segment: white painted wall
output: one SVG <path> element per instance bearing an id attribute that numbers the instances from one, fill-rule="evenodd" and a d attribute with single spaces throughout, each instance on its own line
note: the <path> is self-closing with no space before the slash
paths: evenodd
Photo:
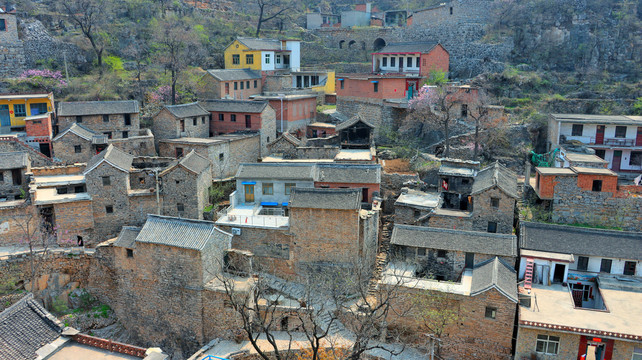
<path id="1" fill-rule="evenodd" d="M 403 61 L 403 72 L 419 72 L 419 66 L 417 66 L 417 59 L 419 59 L 419 56 L 411 55 L 413 56 L 393 55 L 395 56 L 387 55 L 375 55 L 373 67 L 373 71 L 375 71 L 378 64 L 381 71 L 393 71 L 398 72 L 400 68 L 400 61 Z M 407 59 L 408 57 L 412 58 L 412 66 L 410 67 L 407 66 Z M 383 66 L 383 57 L 387 58 L 387 62 L 386 66 Z M 391 66 L 391 58 L 395 58 L 395 66 Z"/>
<path id="2" fill-rule="evenodd" d="M 565 135 L 568 140 L 578 140 L 583 142 L 587 144 L 592 143 L 592 139 L 594 141 L 596 135 L 597 129 L 597 124 L 583 124 L 583 131 L 582 136 L 572 136 L 572 127 L 573 123 L 563 122 L 560 126 L 560 135 Z M 627 128 L 626 135 L 623 139 L 630 139 L 635 140 L 637 135 L 637 126 L 626 126 Z M 616 125 L 605 125 L 605 131 L 604 138 L 615 138 Z"/>
<path id="3" fill-rule="evenodd" d="M 535 258 L 534 261 L 535 266 L 539 265 L 544 266 L 549 266 L 549 279 L 552 284 L 554 274 L 555 264 L 565 264 L 566 266 L 564 278 L 567 278 L 569 270 L 577 270 L 577 260 L 579 255 L 574 255 L 576 261 L 570 264 L 543 259 L 539 259 Z M 622 275 L 624 271 L 625 262 L 633 260 L 610 258 L 605 258 L 613 260 L 610 274 L 618 275 Z M 599 273 L 600 271 L 602 257 L 589 257 L 587 272 Z M 522 257 L 520 261 L 519 272 L 518 274 L 521 281 L 524 277 L 526 266 L 526 257 Z M 642 262 L 638 261 L 637 260 L 635 276 L 642 276 Z"/>
<path id="4" fill-rule="evenodd" d="M 262 51 L 261 54 L 261 58 L 262 70 L 264 71 L 275 70 L 275 63 L 276 61 L 275 56 L 275 52 L 273 51 Z M 269 53 L 269 63 L 266 62 L 266 55 L 268 55 Z"/>
<path id="5" fill-rule="evenodd" d="M 300 71 L 301 64 L 300 57 L 301 59 L 300 41 L 296 41 L 288 40 L 286 43 L 286 49 L 290 51 L 290 69 L 293 71 Z"/>

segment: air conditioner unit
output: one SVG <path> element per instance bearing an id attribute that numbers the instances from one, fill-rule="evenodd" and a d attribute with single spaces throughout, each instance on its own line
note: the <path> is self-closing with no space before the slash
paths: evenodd
<path id="1" fill-rule="evenodd" d="M 235 235 L 240 236 L 241 234 L 241 229 L 239 228 L 232 228 L 232 234 Z"/>

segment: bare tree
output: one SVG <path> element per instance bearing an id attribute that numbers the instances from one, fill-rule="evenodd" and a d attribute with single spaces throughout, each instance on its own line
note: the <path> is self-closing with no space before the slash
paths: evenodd
<path id="1" fill-rule="evenodd" d="M 476 98 L 469 106 L 469 116 L 473 119 L 475 128 L 474 141 L 473 160 L 477 160 L 480 146 L 480 131 L 486 129 L 489 124 L 489 109 L 490 101 L 488 96 L 483 89 L 479 89 Z"/>
<path id="2" fill-rule="evenodd" d="M 259 17 L 257 23 L 256 36 L 259 37 L 260 36 L 261 28 L 264 23 L 276 18 L 282 17 L 287 14 L 287 12 L 293 9 L 292 5 L 284 0 L 256 0 L 259 7 Z"/>
<path id="3" fill-rule="evenodd" d="M 413 297 L 412 302 L 415 308 L 418 312 L 418 319 L 423 330 L 428 332 L 440 341 L 437 341 L 436 354 L 441 355 L 441 344 L 443 341 L 442 337 L 449 325 L 454 324 L 463 319 L 459 310 L 459 301 L 453 298 L 448 292 L 434 291 L 427 290 L 420 293 Z"/>
<path id="4" fill-rule="evenodd" d="M 74 23 L 79 27 L 82 33 L 90 43 L 96 56 L 101 77 L 103 73 L 103 65 L 102 56 L 104 49 L 104 43 L 100 31 L 100 27 L 104 24 L 105 8 L 108 4 L 106 0 L 63 0 L 61 4 L 64 11 L 71 20 Z"/>
<path id="5" fill-rule="evenodd" d="M 443 84 L 436 86 L 425 86 L 420 90 L 419 95 L 409 101 L 409 106 L 412 111 L 407 115 L 405 127 L 417 124 L 422 127 L 428 125 L 435 125 L 443 129 L 445 138 L 445 157 L 449 157 L 450 147 L 450 127 L 455 118 L 452 114 L 452 110 L 457 103 L 457 100 L 451 87 Z"/>

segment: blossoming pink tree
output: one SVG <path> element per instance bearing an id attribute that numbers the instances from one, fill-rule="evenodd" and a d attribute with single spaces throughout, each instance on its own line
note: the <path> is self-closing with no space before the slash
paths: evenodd
<path id="1" fill-rule="evenodd" d="M 419 91 L 417 96 L 409 100 L 409 107 L 411 111 L 407 120 L 411 122 L 418 122 L 422 125 L 435 125 L 443 129 L 445 138 L 445 157 L 449 157 L 450 147 L 450 126 L 454 118 L 451 114 L 451 110 L 455 106 L 456 101 L 452 91 L 446 85 L 432 86 L 424 85 Z"/>

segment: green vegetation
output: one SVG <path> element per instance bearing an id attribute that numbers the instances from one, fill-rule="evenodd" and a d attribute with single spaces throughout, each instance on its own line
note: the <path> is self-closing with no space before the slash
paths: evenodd
<path id="1" fill-rule="evenodd" d="M 320 113 L 321 113 L 326 110 L 336 109 L 336 104 L 327 104 L 323 105 L 317 105 L 317 112 Z"/>

